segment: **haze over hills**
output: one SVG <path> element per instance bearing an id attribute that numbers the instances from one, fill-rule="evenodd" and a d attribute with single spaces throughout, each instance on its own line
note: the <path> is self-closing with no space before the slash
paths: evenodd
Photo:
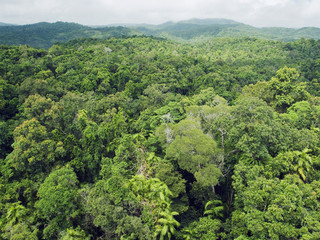
<path id="1" fill-rule="evenodd" d="M 9 24 L 0 23 L 0 44 L 17 45 L 22 45 L 26 44 L 38 48 L 50 48 L 54 43 L 67 41 L 80 38 L 102 38 L 119 37 L 137 35 L 145 35 L 157 37 L 162 37 L 179 41 L 200 41 L 207 40 L 214 37 L 250 37 L 268 39 L 273 40 L 290 41 L 296 40 L 301 38 L 314 39 L 320 39 L 320 28 L 308 27 L 298 29 L 290 28 L 273 27 L 265 28 L 258 28 L 231 20 L 227 19 L 190 19 L 177 22 L 167 22 L 159 25 L 143 24 L 124 24 L 95 27 L 91 27 L 73 23 L 62 22 L 50 23 L 45 22 L 27 25 L 14 26 Z"/>
<path id="2" fill-rule="evenodd" d="M 15 24 L 11 24 L 2 22 L 0 22 L 0 26 L 15 26 Z"/>
<path id="3" fill-rule="evenodd" d="M 278 27 L 258 28 L 231 20 L 227 19 L 192 19 L 188 20 L 175 22 L 168 22 L 163 24 L 157 25 L 138 26 L 135 29 L 144 34 L 170 38 L 177 40 L 192 40 L 207 39 L 213 37 L 253 37 L 273 40 L 290 41 L 297 40 L 301 38 L 307 38 L 320 39 L 320 28 L 311 27 L 307 27 L 299 29 Z"/>

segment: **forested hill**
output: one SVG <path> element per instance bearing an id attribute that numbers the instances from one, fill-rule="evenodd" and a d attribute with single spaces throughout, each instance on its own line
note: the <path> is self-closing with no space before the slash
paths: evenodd
<path id="1" fill-rule="evenodd" d="M 0 44 L 15 45 L 24 45 L 26 44 L 38 48 L 43 48 L 47 49 L 51 47 L 54 43 L 61 42 L 66 42 L 74 39 L 85 38 L 100 38 L 119 37 L 123 36 L 134 35 L 134 31 L 130 29 L 123 27 L 110 27 L 98 28 L 98 29 L 74 23 L 59 22 L 53 23 L 48 23 L 45 22 L 41 23 L 27 25 L 15 26 L 0 26 Z"/>
<path id="2" fill-rule="evenodd" d="M 0 22 L 0 26 L 14 26 L 14 24 L 11 24 Z"/>
<path id="3" fill-rule="evenodd" d="M 195 44 L 180 43 L 164 39 L 142 36 L 121 38 L 74 40 L 52 46 L 47 50 L 23 46 L 0 46 L 0 239 L 32 240 L 41 239 L 70 239 L 193 240 L 320 239 L 320 41 L 303 39 L 291 42 L 264 40 L 253 38 L 218 38 Z"/>
<path id="4" fill-rule="evenodd" d="M 179 22 L 169 22 L 158 25 L 150 25 L 146 24 L 142 25 L 115 26 L 103 27 L 89 27 L 78 24 L 61 22 L 53 23 L 40 23 L 28 25 L 16 26 L 0 26 L 0 44 L 15 45 L 29 45 L 38 48 L 42 48 L 49 49 L 54 43 L 61 42 L 66 42 L 70 40 L 82 38 L 96 38 L 100 39 L 114 37 L 141 35 L 146 35 L 171 39 L 172 40 L 187 42 L 196 42 L 208 40 L 219 37 L 253 37 L 273 40 L 290 41 L 297 40 L 301 38 L 312 39 L 320 39 L 320 28 L 303 28 L 299 29 L 285 28 L 257 28 L 231 20 L 223 19 L 193 19 Z"/>
<path id="5" fill-rule="evenodd" d="M 275 27 L 273 28 L 258 28 L 248 25 L 231 20 L 225 19 L 192 19 L 190 20 L 175 22 L 169 22 L 159 25 L 148 25 L 137 27 L 136 29 L 147 35 L 166 37 L 170 39 L 179 40 L 193 40 L 191 41 L 207 40 L 213 37 L 255 37 L 273 40 L 290 41 L 297 40 L 301 38 L 314 39 L 320 39 L 320 28 L 308 28 L 308 27 L 299 29 Z"/>

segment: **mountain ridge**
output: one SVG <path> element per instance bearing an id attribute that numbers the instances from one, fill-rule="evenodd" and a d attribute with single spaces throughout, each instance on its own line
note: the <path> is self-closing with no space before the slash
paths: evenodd
<path id="1" fill-rule="evenodd" d="M 17 26 L 14 24 L 7 23 L 3 22 L 0 22 L 0 26 Z"/>
<path id="2" fill-rule="evenodd" d="M 297 40 L 301 38 L 312 38 L 317 40 L 320 39 L 320 28 L 312 27 L 295 28 L 277 27 L 264 27 L 260 28 L 228 19 L 195 19 L 197 18 L 175 22 L 168 22 L 164 24 L 154 25 L 151 27 L 146 26 L 142 27 L 136 27 L 136 29 L 146 35 L 163 36 L 177 40 L 187 40 L 208 39 L 214 37 L 252 37 L 273 40 L 290 41 Z"/>
<path id="3" fill-rule="evenodd" d="M 60 42 L 65 42 L 76 39 L 83 38 L 99 38 L 118 37 L 132 35 L 134 34 L 133 30 L 121 26 L 113 27 L 94 28 L 76 23 L 62 22 L 60 21 L 55 23 L 41 22 L 33 24 L 13 26 L 0 26 L 0 44 L 15 45 L 29 45 L 38 48 L 43 48 L 48 49 L 54 44 Z"/>
<path id="4" fill-rule="evenodd" d="M 297 40 L 303 38 L 320 40 L 320 28 L 312 27 L 294 28 L 272 27 L 259 28 L 232 20 L 220 18 L 213 18 L 201 19 L 195 18 L 176 22 L 171 21 L 156 25 L 150 24 L 131 24 L 127 26 L 125 24 L 101 26 L 88 26 L 70 22 L 63 22 L 59 21 L 54 23 L 42 22 L 33 24 L 21 25 L 0 24 L 0 44 L 15 45 L 29 45 L 38 48 L 49 48 L 54 44 L 60 42 L 65 42 L 76 39 L 83 38 L 96 38 L 100 39 L 114 37 L 126 37 L 136 35 L 143 35 L 166 38 L 178 41 L 192 42 L 209 40 L 216 37 L 249 37 L 266 39 L 270 40 L 291 41 Z"/>

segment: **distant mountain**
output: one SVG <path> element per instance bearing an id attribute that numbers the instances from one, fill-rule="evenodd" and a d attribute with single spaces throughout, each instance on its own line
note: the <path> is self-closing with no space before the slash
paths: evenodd
<path id="1" fill-rule="evenodd" d="M 193 18 L 195 19 L 191 19 L 178 22 L 181 23 L 191 24 L 204 25 L 223 25 L 234 24 L 238 24 L 240 23 L 233 20 L 220 18 L 208 19 L 201 19 Z"/>
<path id="2" fill-rule="evenodd" d="M 0 44 L 17 45 L 24 45 L 26 44 L 38 48 L 49 48 L 55 43 L 60 42 L 64 42 L 75 39 L 82 38 L 102 38 L 117 37 L 126 36 L 134 34 L 134 30 L 128 28 L 122 27 L 110 27 L 94 28 L 74 23 L 70 23 L 62 22 L 50 23 L 42 22 L 36 24 L 16 26 L 0 26 Z"/>
<path id="3" fill-rule="evenodd" d="M 161 37 L 165 37 L 178 40 L 189 40 L 201 37 L 217 37 L 221 33 L 225 31 L 230 28 L 239 28 L 242 24 L 231 20 L 219 19 L 193 19 L 184 21 L 176 22 L 169 22 L 162 24 L 154 26 L 148 26 L 138 27 L 135 29 L 146 35 L 152 35 Z"/>
<path id="4" fill-rule="evenodd" d="M 275 27 L 271 28 L 263 28 L 259 29 L 260 31 L 268 36 L 268 35 L 275 39 L 286 41 L 296 40 L 301 38 L 314 39 L 320 39 L 320 28 L 310 27 L 306 27 L 298 29 L 288 28 L 284 28 Z"/>
<path id="5" fill-rule="evenodd" d="M 14 26 L 16 25 L 12 24 L 0 22 L 0 26 Z"/>
<path id="6" fill-rule="evenodd" d="M 100 26 L 92 27 L 80 25 L 81 24 L 63 22 L 49 23 L 44 22 L 30 25 L 8 26 L 8 24 L 0 25 L 0 44 L 17 45 L 29 45 L 38 48 L 49 48 L 55 43 L 68 41 L 81 38 L 103 38 L 127 36 L 138 35 L 145 35 L 158 37 L 162 37 L 178 41 L 202 41 L 217 37 L 251 37 L 285 41 L 290 41 L 302 38 L 307 38 L 320 39 L 320 28 L 310 28 L 312 27 L 298 29 L 288 28 L 258 28 L 231 20 L 227 19 L 191 19 L 189 20 L 174 22 L 167 22 L 159 25 L 143 24 L 123 24 L 123 26 Z"/>
<path id="7" fill-rule="evenodd" d="M 185 40 L 189 41 L 204 40 L 214 37 L 253 37 L 276 40 L 287 41 L 296 40 L 302 38 L 307 38 L 320 39 L 320 28 L 303 28 L 299 29 L 287 28 L 281 28 L 277 27 L 273 28 L 258 28 L 228 19 L 191 19 L 189 20 L 174 22 L 168 22 L 158 25 L 151 25 L 139 26 L 133 27 L 138 31 L 146 35 L 151 35 L 160 37 L 164 37 L 176 40 Z"/>

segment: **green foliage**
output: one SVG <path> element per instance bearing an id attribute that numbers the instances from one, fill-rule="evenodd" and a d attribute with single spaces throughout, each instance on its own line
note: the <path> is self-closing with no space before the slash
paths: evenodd
<path id="1" fill-rule="evenodd" d="M 30 211 L 23 206 L 22 206 L 20 202 L 18 202 L 10 204 L 6 215 L 6 223 L 2 228 L 2 232 L 3 232 L 0 236 L 4 239 L 24 239 L 33 240 L 38 239 L 37 236 L 38 229 L 33 225 L 31 224 L 34 222 L 34 218 L 30 215 Z"/>
<path id="2" fill-rule="evenodd" d="M 12 140 L 11 131 L 11 127 L 9 122 L 1 121 L 0 122 L 0 158 L 5 158 L 7 154 L 11 149 L 10 144 Z"/>
<path id="3" fill-rule="evenodd" d="M 309 184 L 303 183 L 297 175 L 287 175 L 282 179 L 265 177 L 264 172 L 269 173 L 262 167 L 255 167 L 251 169 L 241 163 L 235 168 L 234 185 L 236 191 L 235 210 L 232 215 L 233 225 L 232 233 L 234 237 L 250 234 L 252 239 L 263 239 L 270 238 L 277 239 L 300 238 L 317 238 L 319 231 L 318 224 L 311 224 L 319 221 L 319 209 L 317 189 L 315 188 L 319 183 L 315 181 Z"/>
<path id="4" fill-rule="evenodd" d="M 218 234 L 217 234 L 221 226 L 221 222 L 220 221 L 216 219 L 212 219 L 208 217 L 202 217 L 197 221 L 193 222 L 183 229 L 182 231 L 184 239 L 189 240 L 203 239 L 205 240 L 218 239 Z"/>
<path id="5" fill-rule="evenodd" d="M 211 138 L 203 133 L 196 122 L 189 120 L 181 120 L 177 125 L 173 126 L 173 132 L 176 136 L 174 140 L 167 149 L 167 157 L 176 160 L 180 168 L 189 172 L 193 174 L 197 180 L 201 185 L 213 188 L 218 182 L 218 180 L 221 175 L 221 171 L 216 167 L 215 162 L 215 158 L 217 154 L 218 150 L 216 142 Z"/>
<path id="6" fill-rule="evenodd" d="M 270 104 L 272 102 L 273 98 L 273 92 L 271 88 L 270 87 L 270 83 L 268 82 L 257 82 L 256 84 L 252 84 L 245 86 L 244 87 L 242 90 L 242 94 L 247 97 L 257 97 L 261 99 Z"/>
<path id="7" fill-rule="evenodd" d="M 54 163 L 58 158 L 64 154 L 64 150 L 61 142 L 57 142 L 51 139 L 45 127 L 40 124 L 35 118 L 25 121 L 14 130 L 14 139 L 13 150 L 7 157 L 8 164 L 19 172 L 25 175 L 25 177 L 36 177 L 43 176 L 43 173 L 49 173 Z"/>
<path id="8" fill-rule="evenodd" d="M 214 200 L 212 201 L 208 201 L 205 206 L 205 208 L 204 215 L 208 215 L 213 217 L 214 218 L 223 217 L 223 213 L 220 212 L 224 210 L 224 207 L 220 205 L 222 205 L 222 201 L 218 200 Z"/>
<path id="9" fill-rule="evenodd" d="M 164 209 L 168 208 L 171 203 L 170 197 L 172 196 L 172 193 L 167 186 L 167 185 L 162 182 L 158 179 L 154 178 L 147 179 L 142 175 L 136 175 L 135 177 L 130 180 L 129 187 L 133 193 L 137 196 L 138 201 L 141 202 L 147 201 L 147 204 L 154 206 L 154 208 L 157 208 Z"/>
<path id="10" fill-rule="evenodd" d="M 123 218 L 128 215 L 135 215 L 138 211 L 138 203 L 133 194 L 129 191 L 128 187 L 124 183 L 124 179 L 118 174 L 114 173 L 113 176 L 106 180 L 101 180 L 96 183 L 93 188 L 91 188 L 88 196 L 86 204 L 88 213 L 92 214 L 93 218 L 93 225 L 101 227 L 104 237 L 110 239 L 115 239 L 117 235 L 115 230 L 121 227 L 120 232 L 126 231 L 122 227 L 121 223 Z M 133 228 L 129 225 L 129 230 Z"/>
<path id="11" fill-rule="evenodd" d="M 45 239 L 49 238 L 50 239 L 55 238 L 60 231 L 66 229 L 72 225 L 72 219 L 76 218 L 79 213 L 79 209 L 77 205 L 77 187 L 78 181 L 76 176 L 72 168 L 68 167 L 64 167 L 62 168 L 51 172 L 51 173 L 45 180 L 41 185 L 38 192 L 39 200 L 34 204 L 37 210 L 37 214 L 39 218 L 44 220 L 45 226 L 43 233 Z"/>
<path id="12" fill-rule="evenodd" d="M 230 130 L 228 142 L 229 141 L 234 144 L 233 148 L 242 152 L 242 158 L 248 159 L 252 158 L 256 161 L 265 161 L 270 158 L 271 151 L 270 145 L 274 144 L 272 141 L 278 141 L 277 136 L 273 139 L 269 137 L 275 135 L 273 132 L 277 126 L 274 120 L 274 114 L 272 109 L 263 101 L 257 98 L 247 97 L 249 98 L 241 98 L 231 113 L 234 117 L 233 125 Z M 278 142 L 275 144 L 280 145 Z"/>
<path id="13" fill-rule="evenodd" d="M 25 46 L 0 46 L 0 239 L 7 239 L 174 239 L 319 239 L 319 184 L 320 176 L 319 139 L 320 127 L 319 70 L 319 41 L 303 39 L 288 43 L 251 38 L 221 38 L 184 44 L 159 38 L 137 36 L 133 37 L 102 39 L 82 39 L 52 46 L 48 51 Z M 89 29 L 71 25 L 70 34 L 76 29 L 88 31 L 86 37 L 93 33 L 99 38 L 124 30 L 115 28 Z M 194 37 L 188 35 L 189 29 L 177 29 L 177 37 Z M 68 27 L 68 23 L 49 24 L 52 28 Z M 69 38 L 61 32 L 61 42 Z"/>
<path id="14" fill-rule="evenodd" d="M 174 216 L 179 214 L 176 212 L 172 212 L 167 208 L 164 210 L 166 211 L 160 212 L 160 216 L 158 220 L 157 219 L 157 223 L 155 235 L 157 237 L 159 234 L 159 239 L 162 240 L 167 239 L 171 239 L 171 236 L 175 234 L 175 227 L 179 227 L 180 225 L 180 223 L 174 219 Z"/>
<path id="15" fill-rule="evenodd" d="M 283 112 L 294 103 L 300 101 L 308 99 L 308 92 L 304 89 L 306 88 L 305 84 L 301 83 L 296 83 L 299 76 L 299 74 L 296 69 L 292 68 L 285 67 L 278 70 L 275 76 L 271 78 L 270 83 L 271 89 L 274 93 L 273 100 L 273 104 L 275 108 L 281 112 Z"/>
<path id="16" fill-rule="evenodd" d="M 289 108 L 288 108 L 287 112 L 281 115 L 281 118 L 288 122 L 291 125 L 299 129 L 306 128 L 310 128 L 311 126 L 312 110 L 310 105 L 309 102 L 305 101 L 300 101 L 302 102 L 297 102 L 294 104 Z"/>
<path id="17" fill-rule="evenodd" d="M 303 181 L 307 181 L 307 172 L 308 172 L 312 169 L 313 161 L 312 156 L 309 155 L 310 149 L 305 149 L 302 151 L 296 151 L 281 153 L 273 160 L 270 164 L 274 170 L 274 172 L 278 171 L 279 176 L 280 174 L 295 173 L 299 175 Z"/>
<path id="18" fill-rule="evenodd" d="M 180 213 L 185 212 L 188 208 L 188 201 L 186 193 L 186 180 L 182 178 L 182 176 L 179 172 L 175 171 L 174 167 L 170 162 L 160 161 L 159 161 L 154 168 L 155 176 L 155 177 L 160 179 L 160 180 L 166 184 L 172 193 L 172 201 L 173 201 L 171 205 L 172 209 Z"/>
<path id="19" fill-rule="evenodd" d="M 59 238 L 62 240 L 74 240 L 79 239 L 86 240 L 90 240 L 90 237 L 87 237 L 85 232 L 78 227 L 76 229 L 72 228 L 68 228 L 66 231 L 62 232 L 62 235 L 60 232 L 61 237 Z"/>

